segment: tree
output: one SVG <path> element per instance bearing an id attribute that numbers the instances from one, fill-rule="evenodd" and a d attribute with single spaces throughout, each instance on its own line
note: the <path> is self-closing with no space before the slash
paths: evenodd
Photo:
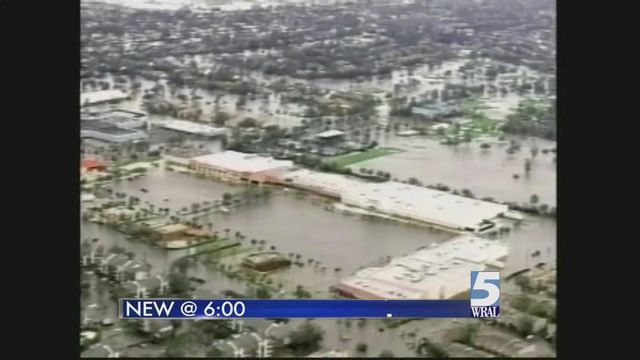
<path id="1" fill-rule="evenodd" d="M 549 209 L 549 206 L 546 204 L 541 204 L 539 207 L 539 212 L 543 214 L 547 213 Z"/>
<path id="2" fill-rule="evenodd" d="M 417 178 L 411 177 L 410 179 L 409 177 L 408 183 L 412 185 L 414 185 L 421 186 L 422 184 Z"/>
<path id="3" fill-rule="evenodd" d="M 226 122 L 230 119 L 230 115 L 229 114 L 225 112 L 217 111 L 214 116 L 213 121 L 213 122 L 216 126 L 221 127 L 225 126 Z"/>
<path id="4" fill-rule="evenodd" d="M 530 203 L 535 204 L 537 204 L 539 200 L 539 198 L 537 194 L 534 194 L 530 196 Z"/>
<path id="5" fill-rule="evenodd" d="M 324 331 L 316 325 L 310 322 L 305 322 L 298 327 L 290 336 L 290 341 L 288 348 L 293 351 L 296 356 L 305 355 L 318 350 L 323 339 L 324 335 Z"/>
<path id="6" fill-rule="evenodd" d="M 393 358 L 394 356 L 393 352 L 392 352 L 389 350 L 383 350 L 379 355 L 378 357 L 385 358 Z"/>
<path id="7" fill-rule="evenodd" d="M 185 273 L 176 272 L 172 272 L 169 276 L 169 288 L 172 293 L 177 296 L 181 297 L 185 297 L 189 295 L 191 288 L 190 283 Z"/>
<path id="8" fill-rule="evenodd" d="M 256 297 L 259 299 L 270 299 L 272 296 L 268 288 L 264 287 L 265 286 L 261 286 L 256 289 Z"/>
<path id="9" fill-rule="evenodd" d="M 223 203 L 224 205 L 228 205 L 230 204 L 233 197 L 233 195 L 229 193 L 224 193 L 223 196 Z"/>
<path id="10" fill-rule="evenodd" d="M 531 154 L 532 158 L 535 158 L 537 155 L 539 151 L 538 147 L 537 146 L 533 146 L 535 147 L 532 147 L 530 151 L 531 151 Z"/>
<path id="11" fill-rule="evenodd" d="M 293 294 L 299 299 L 308 299 L 312 297 L 310 292 L 306 291 L 301 285 L 297 285 L 296 289 Z"/>
<path id="12" fill-rule="evenodd" d="M 367 348 L 368 348 L 366 343 L 358 343 L 356 347 L 356 351 L 359 353 L 364 354 L 367 352 Z"/>
<path id="13" fill-rule="evenodd" d="M 176 269 L 181 273 L 187 273 L 187 271 L 190 265 L 189 260 L 187 257 L 183 257 L 176 260 L 172 263 L 172 267 Z"/>
<path id="14" fill-rule="evenodd" d="M 529 159 L 525 159 L 525 161 L 524 168 L 526 173 L 529 173 L 531 170 L 531 160 Z"/>
<path id="15" fill-rule="evenodd" d="M 257 127 L 257 123 L 256 119 L 248 117 L 244 119 L 238 123 L 238 127 L 245 128 L 253 127 Z"/>
<path id="16" fill-rule="evenodd" d="M 192 213 L 193 212 L 198 212 L 200 208 L 200 204 L 198 203 L 195 203 L 191 204 Z"/>
<path id="17" fill-rule="evenodd" d="M 470 190 L 466 189 L 462 189 L 461 194 L 466 197 L 473 198 L 474 196 L 472 192 Z"/>
<path id="18" fill-rule="evenodd" d="M 469 324 L 457 330 L 453 341 L 467 345 L 471 345 L 473 342 L 473 338 L 477 332 L 478 328 L 476 324 Z"/>
<path id="19" fill-rule="evenodd" d="M 428 356 L 440 358 L 445 358 L 449 357 L 448 353 L 440 346 L 436 344 L 431 342 L 426 338 L 421 338 L 416 348 L 416 353 L 421 356 Z"/>
<path id="20" fill-rule="evenodd" d="M 533 333 L 534 322 L 533 320 L 530 316 L 524 315 L 523 315 L 518 318 L 516 325 L 517 330 L 521 336 L 525 337 Z"/>
<path id="21" fill-rule="evenodd" d="M 213 345 L 206 353 L 206 357 L 209 358 L 221 358 L 225 356 L 225 355 L 218 347 L 214 346 Z M 204 323 L 216 323 L 221 321 L 201 321 Z"/>
<path id="22" fill-rule="evenodd" d="M 532 301 L 526 294 L 518 294 L 511 299 L 510 304 L 513 308 L 519 310 L 523 312 L 528 312 L 530 307 L 531 307 Z M 516 284 L 517 284 L 522 287 L 523 286 L 517 283 L 519 278 L 526 278 L 524 277 L 520 277 L 516 279 Z"/>

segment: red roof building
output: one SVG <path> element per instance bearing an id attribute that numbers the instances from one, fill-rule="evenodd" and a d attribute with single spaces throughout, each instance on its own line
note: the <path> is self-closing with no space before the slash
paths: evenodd
<path id="1" fill-rule="evenodd" d="M 94 159 L 83 159 L 81 163 L 81 168 L 88 171 L 93 170 L 98 170 L 102 171 L 106 168 L 104 164 Z"/>

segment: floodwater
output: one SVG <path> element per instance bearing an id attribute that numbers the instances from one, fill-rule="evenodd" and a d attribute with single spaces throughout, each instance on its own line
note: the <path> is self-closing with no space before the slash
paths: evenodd
<path id="1" fill-rule="evenodd" d="M 513 154 L 507 154 L 506 150 L 509 146 L 509 141 L 500 142 L 495 139 L 482 139 L 455 146 L 441 144 L 434 140 L 421 137 L 400 137 L 392 135 L 383 135 L 377 141 L 382 145 L 401 149 L 405 151 L 354 164 L 354 170 L 361 168 L 389 171 L 393 178 L 404 180 L 414 177 L 426 185 L 431 184 L 442 183 L 459 190 L 470 189 L 476 197 L 492 197 L 498 201 L 528 203 L 532 194 L 539 195 L 539 203 L 556 207 L 556 165 L 553 160 L 556 155 L 550 151 L 546 154 L 542 153 L 542 149 L 556 149 L 556 142 L 532 138 L 523 139 L 512 138 L 523 146 L 521 150 Z M 531 147 L 536 147 L 540 150 L 532 162 L 532 169 L 529 174 L 525 174 L 524 162 L 526 158 L 531 158 Z M 488 142 L 492 148 L 485 150 L 479 148 L 482 142 Z M 518 174 L 520 179 L 514 179 L 513 174 Z"/>
<path id="2" fill-rule="evenodd" d="M 221 200 L 225 193 L 234 193 L 242 190 L 242 186 L 235 186 L 198 178 L 192 175 L 188 175 L 170 171 L 163 168 L 154 169 L 150 167 L 148 175 L 129 181 L 123 181 L 113 185 L 114 192 L 122 192 L 139 197 L 143 202 L 147 201 L 158 207 L 167 207 L 174 211 L 186 207 L 190 208 L 191 204 L 206 201 L 212 202 L 216 200 Z M 141 191 L 144 187 L 148 192 Z M 164 199 L 169 199 L 169 201 L 164 201 Z"/>
<path id="3" fill-rule="evenodd" d="M 177 10 L 186 6 L 196 9 L 200 8 L 213 7 L 223 11 L 228 11 L 247 10 L 254 6 L 275 6 L 288 3 L 291 4 L 302 2 L 301 0 L 281 0 L 277 1 L 263 0 L 258 1 L 242 0 L 153 0 L 83 0 L 83 2 L 90 3 L 94 2 L 99 4 L 99 2 L 113 4 L 122 5 L 133 8 L 155 10 Z"/>
<path id="4" fill-rule="evenodd" d="M 379 264 L 385 256 L 400 256 L 414 251 L 419 247 L 446 240 L 454 236 L 450 233 L 376 219 L 368 219 L 325 210 L 327 200 L 312 195 L 300 196 L 295 192 L 275 189 L 271 197 L 234 209 L 230 214 L 215 214 L 201 221 L 211 221 L 216 229 L 230 228 L 232 234 L 239 231 L 246 236 L 243 246 L 250 248 L 249 239 L 266 240 L 266 249 L 273 245 L 282 254 L 299 253 L 304 267 L 293 266 L 288 269 L 277 271 L 269 275 L 274 284 L 283 283 L 285 292 L 273 294 L 275 298 L 293 298 L 293 291 L 297 285 L 302 285 L 317 298 L 329 298 L 328 288 L 361 267 Z M 365 356 L 376 356 L 383 350 L 390 350 L 397 356 L 414 356 L 414 352 L 399 334 L 408 328 L 428 326 L 431 332 L 440 334 L 453 324 L 447 319 L 412 322 L 395 329 L 388 329 L 382 321 L 369 319 L 362 327 L 353 319 L 350 326 L 333 318 L 313 321 L 326 331 L 323 346 L 329 349 L 342 349 L 354 354 L 357 343 L 365 343 L 369 346 Z M 190 202 L 220 199 L 223 193 L 238 191 L 237 187 L 154 168 L 146 175 L 134 181 L 121 183 L 114 189 L 138 196 L 161 207 L 164 197 L 171 197 L 170 205 L 187 206 Z M 524 265 L 533 265 L 538 262 L 555 259 L 555 220 L 527 217 L 524 223 L 497 241 L 505 241 L 511 250 L 507 268 L 513 271 L 518 270 Z M 152 272 L 166 272 L 174 260 L 186 255 L 187 250 L 169 251 L 128 240 L 122 234 L 104 226 L 82 222 L 81 239 L 98 237 L 105 246 L 119 245 L 136 254 L 137 259 L 146 259 L 153 267 Z M 216 269 L 199 264 L 190 270 L 190 274 L 207 280 L 202 287 L 218 293 L 229 289 L 245 294 L 250 285 L 241 281 L 230 279 Z M 319 267 L 309 264 L 308 259 L 321 262 Z M 537 259 L 529 255 L 537 250 L 542 253 Z M 140 187 L 148 189 L 148 193 L 139 192 Z M 238 257 L 229 263 L 237 265 Z M 335 272 L 334 267 L 341 267 L 341 272 Z M 303 320 L 293 320 L 293 326 Z M 326 271 L 321 271 L 320 267 L 326 267 Z"/>
<path id="5" fill-rule="evenodd" d="M 332 274 L 334 268 L 341 267 L 340 277 L 350 274 L 362 266 L 369 266 L 387 256 L 396 257 L 412 252 L 419 247 L 446 240 L 454 236 L 450 233 L 376 218 L 371 219 L 326 209 L 328 200 L 311 195 L 299 196 L 296 192 L 275 189 L 270 198 L 250 203 L 234 209 L 228 214 L 212 214 L 206 219 L 201 219 L 202 223 L 211 222 L 216 229 L 230 229 L 232 233 L 239 231 L 249 239 L 266 240 L 266 247 L 275 246 L 278 252 L 301 254 L 303 262 L 311 258 L 318 261 Z M 148 201 L 158 207 L 169 207 L 175 210 L 195 202 L 220 200 L 225 192 L 234 193 L 243 188 L 160 169 L 152 169 L 147 175 L 132 181 L 118 183 L 113 190 L 140 197 L 143 202 Z M 555 220 L 527 216 L 526 222 L 502 239 L 508 242 L 513 252 L 530 253 L 538 249 L 553 259 L 555 255 Z M 180 255 L 180 251 L 164 251 L 126 240 L 122 234 L 98 225 L 84 224 L 82 238 L 114 239 L 111 242 L 130 247 L 136 253 L 157 259 L 156 264 L 163 266 Z M 295 276 L 289 279 L 301 283 L 305 282 L 305 273 L 315 273 L 315 269 L 307 271 L 290 271 Z M 520 266 L 519 261 L 514 261 L 514 267 Z M 164 202 L 164 198 L 170 198 L 170 202 Z M 146 193 L 140 191 L 144 186 Z"/>

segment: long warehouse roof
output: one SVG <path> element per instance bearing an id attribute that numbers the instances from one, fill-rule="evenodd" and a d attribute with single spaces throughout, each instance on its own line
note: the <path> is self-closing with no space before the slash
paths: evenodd
<path id="1" fill-rule="evenodd" d="M 231 171 L 251 173 L 261 172 L 271 170 L 288 168 L 293 166 L 293 162 L 288 160 L 277 160 L 271 157 L 262 156 L 255 154 L 250 154 L 232 151 L 226 151 L 222 152 L 196 157 L 191 160 L 201 164 Z"/>
<path id="2" fill-rule="evenodd" d="M 432 299 L 449 298 L 469 290 L 470 284 L 470 271 L 484 271 L 489 263 L 508 255 L 508 247 L 496 240 L 488 240 L 467 235 L 463 235 L 433 247 L 419 250 L 412 254 L 395 259 L 386 266 L 367 268 L 359 271 L 353 276 L 343 280 L 340 285 L 344 289 L 355 289 L 371 298 L 398 299 Z"/>
<path id="3" fill-rule="evenodd" d="M 449 226 L 464 228 L 475 228 L 484 220 L 490 220 L 508 211 L 508 206 L 451 194 L 447 192 L 392 181 L 381 183 L 364 183 L 356 188 L 348 187 L 342 194 L 342 199 L 345 203 L 366 208 L 373 206 L 378 210 L 383 212 L 430 222 L 438 223 Z"/>

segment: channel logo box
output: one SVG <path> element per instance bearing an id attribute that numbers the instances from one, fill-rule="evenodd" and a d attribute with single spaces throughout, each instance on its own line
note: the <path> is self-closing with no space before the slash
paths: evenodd
<path id="1" fill-rule="evenodd" d="M 499 272 L 477 271 L 471 271 L 470 299 L 471 315 L 475 318 L 495 318 L 499 316 L 500 304 L 500 277 Z"/>

